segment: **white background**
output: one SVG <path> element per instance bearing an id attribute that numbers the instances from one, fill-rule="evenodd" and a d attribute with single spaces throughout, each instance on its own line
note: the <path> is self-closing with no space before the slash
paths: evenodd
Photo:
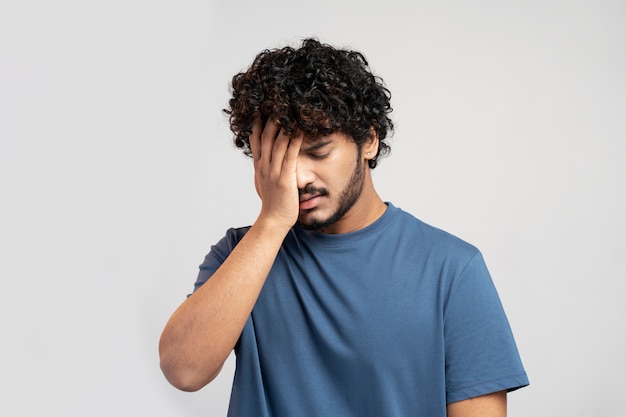
<path id="1" fill-rule="evenodd" d="M 429 223 L 445 229 L 478 246 L 484 253 L 513 327 L 532 385 L 509 396 L 509 416 L 622 416 L 626 339 L 625 313 L 626 245 L 626 2 L 616 0 L 530 1 L 297 1 L 233 2 L 121 0 L 106 1 L 4 1 L 0 7 L 0 414 L 8 416 L 225 416 L 232 375 L 232 358 L 216 381 L 197 393 L 181 393 L 167 384 L 158 367 L 157 342 L 165 321 L 192 288 L 200 261 L 228 227 L 251 224 L 259 206 L 251 181 L 251 164 L 233 146 L 222 108 L 226 105 L 230 76 L 246 68 L 259 50 L 297 43 L 306 36 L 362 51 L 392 92 L 396 133 L 392 140 L 392 155 L 372 172 L 381 196 Z"/>

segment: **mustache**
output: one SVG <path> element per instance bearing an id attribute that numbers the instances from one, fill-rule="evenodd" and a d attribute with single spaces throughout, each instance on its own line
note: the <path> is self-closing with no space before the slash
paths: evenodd
<path id="1" fill-rule="evenodd" d="M 309 185 L 308 185 L 303 188 L 299 188 L 298 190 L 299 196 L 306 194 L 316 195 L 320 195 L 324 196 L 328 195 L 328 190 L 324 188 L 319 188 Z"/>

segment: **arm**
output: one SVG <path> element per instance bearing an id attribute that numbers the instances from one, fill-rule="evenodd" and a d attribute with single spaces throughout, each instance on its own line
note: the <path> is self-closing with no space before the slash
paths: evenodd
<path id="1" fill-rule="evenodd" d="M 506 390 L 497 392 L 477 397 L 448 404 L 447 409 L 447 417 L 506 417 L 507 408 L 506 395 Z"/>
<path id="2" fill-rule="evenodd" d="M 254 160 L 256 189 L 262 201 L 261 212 L 253 225 L 212 277 L 176 310 L 168 322 L 161 336 L 159 347 L 162 372 L 171 384 L 182 390 L 193 391 L 200 389 L 216 377 L 237 341 L 257 299 L 285 236 L 296 221 L 299 212 L 296 179 L 297 156 L 302 142 L 302 135 L 292 138 L 287 137 L 274 122 L 268 122 L 264 129 L 257 119 L 250 137 L 250 144 Z"/>

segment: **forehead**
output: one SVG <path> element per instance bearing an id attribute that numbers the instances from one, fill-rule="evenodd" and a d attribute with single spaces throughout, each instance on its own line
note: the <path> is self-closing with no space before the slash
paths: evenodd
<path id="1" fill-rule="evenodd" d="M 343 145 L 356 144 L 351 137 L 343 133 L 339 132 L 336 132 L 329 135 L 312 137 L 314 136 L 305 135 L 304 140 L 301 147 L 304 150 L 312 150 L 317 149 L 328 146 L 336 146 Z"/>

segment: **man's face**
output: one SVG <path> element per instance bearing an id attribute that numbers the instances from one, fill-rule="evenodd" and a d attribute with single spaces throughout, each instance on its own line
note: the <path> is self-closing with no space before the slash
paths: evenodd
<path id="1" fill-rule="evenodd" d="M 362 192 L 365 178 L 365 169 L 356 143 L 347 135 L 340 133 L 335 133 L 315 140 L 304 139 L 298 159 L 297 178 L 300 201 L 300 212 L 297 224 L 306 229 L 317 230 L 327 229 L 346 215 L 358 200 Z"/>

